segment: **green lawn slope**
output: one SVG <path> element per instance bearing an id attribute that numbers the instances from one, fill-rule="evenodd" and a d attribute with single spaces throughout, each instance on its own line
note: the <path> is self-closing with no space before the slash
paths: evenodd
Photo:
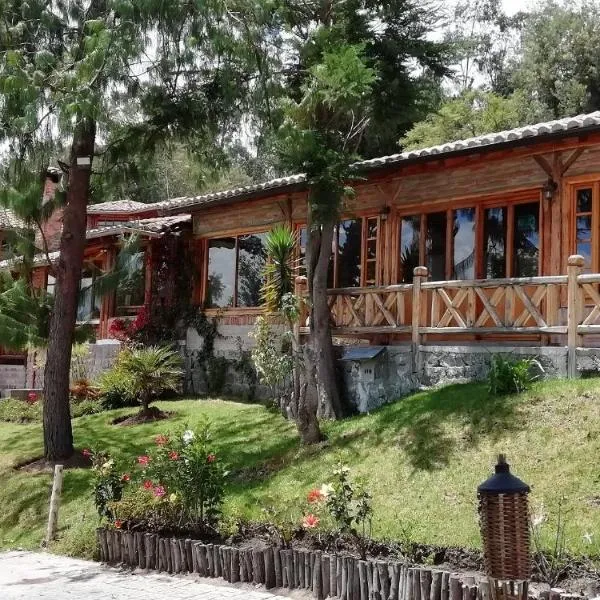
<path id="1" fill-rule="evenodd" d="M 374 496 L 373 536 L 443 545 L 479 546 L 475 491 L 477 484 L 488 476 L 498 452 L 505 452 L 516 473 L 532 485 L 531 503 L 534 514 L 544 517 L 547 540 L 560 502 L 567 522 L 567 545 L 573 553 L 600 555 L 600 382 L 592 380 L 548 382 L 536 385 L 528 394 L 491 399 L 482 384 L 455 385 L 414 395 L 366 415 L 324 425 L 329 441 L 315 448 L 300 448 L 293 424 L 260 406 L 217 400 L 187 400 L 158 404 L 178 415 L 173 420 L 133 427 L 116 427 L 109 422 L 127 409 L 73 420 L 76 447 L 106 448 L 115 455 L 128 455 L 133 471 L 136 456 L 152 443 L 153 436 L 186 423 L 192 426 L 207 415 L 213 423 L 218 450 L 232 468 L 225 511 L 229 517 L 266 518 L 264 509 L 275 509 L 280 515 L 300 520 L 306 491 L 327 481 L 339 458 L 350 467 L 355 475 L 362 477 Z M 16 472 L 13 465 L 42 454 L 41 425 L 0 424 L 0 548 L 37 548 L 44 534 L 50 487 L 50 475 Z M 90 471 L 77 469 L 66 472 L 60 514 L 60 538 L 53 548 L 69 555 L 91 556 L 98 521 L 90 498 Z"/>

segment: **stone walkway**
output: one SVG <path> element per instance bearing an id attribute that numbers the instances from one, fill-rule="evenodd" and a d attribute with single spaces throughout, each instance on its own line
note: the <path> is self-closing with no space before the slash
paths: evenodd
<path id="1" fill-rule="evenodd" d="M 220 585 L 211 580 L 182 576 L 172 576 L 156 573 L 138 573 L 105 567 L 97 563 L 48 554 L 16 551 L 0 554 L 0 600 L 150 600 L 284 600 L 284 598 L 249 586 Z"/>

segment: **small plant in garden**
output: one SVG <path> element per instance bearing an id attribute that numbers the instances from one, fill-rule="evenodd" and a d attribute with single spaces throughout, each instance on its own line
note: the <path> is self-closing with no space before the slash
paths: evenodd
<path id="1" fill-rule="evenodd" d="M 156 436 L 153 441 L 153 447 L 137 458 L 131 474 L 131 493 L 125 495 L 120 502 L 114 502 L 111 508 L 123 522 L 137 520 L 173 527 L 192 527 L 198 524 L 216 526 L 220 518 L 227 472 L 213 446 L 209 422 L 205 422 L 196 430 L 186 429 Z"/>
<path id="2" fill-rule="evenodd" d="M 311 510 L 303 519 L 303 527 L 310 529 L 316 528 L 320 522 L 319 516 L 315 514 L 325 509 L 341 533 L 356 535 L 360 532 L 363 538 L 370 534 L 371 523 L 373 514 L 371 494 L 362 486 L 350 478 L 350 469 L 340 462 L 333 474 L 331 483 L 325 484 L 319 488 L 310 490 L 307 496 L 307 500 Z"/>
<path id="3" fill-rule="evenodd" d="M 514 393 L 520 393 L 530 388 L 535 378 L 531 375 L 531 367 L 535 360 L 532 359 L 525 359 L 515 360 L 507 359 L 500 355 L 494 355 L 491 360 L 490 369 L 488 376 L 488 387 L 491 394 L 496 396 Z"/>
<path id="4" fill-rule="evenodd" d="M 93 487 L 94 503 L 97 511 L 100 516 L 114 522 L 115 516 L 112 507 L 113 503 L 122 499 L 124 486 L 129 482 L 130 478 L 129 474 L 123 473 L 117 469 L 115 462 L 107 452 L 99 452 L 88 449 L 83 449 L 82 454 L 91 459 L 92 463 L 93 479 Z"/>
<path id="5" fill-rule="evenodd" d="M 179 392 L 183 374 L 181 366 L 182 361 L 179 353 L 167 347 L 152 346 L 143 348 L 127 349 L 123 351 L 119 357 L 119 369 L 124 375 L 124 382 L 130 391 L 138 400 L 142 406 L 141 415 L 152 417 L 154 413 L 149 406 L 153 399 L 167 391 Z"/>

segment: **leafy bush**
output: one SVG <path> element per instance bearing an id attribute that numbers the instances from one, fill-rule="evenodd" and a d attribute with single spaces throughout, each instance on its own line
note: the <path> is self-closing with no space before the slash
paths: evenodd
<path id="1" fill-rule="evenodd" d="M 494 355 L 491 361 L 490 370 L 488 376 L 488 389 L 491 394 L 497 396 L 515 393 L 520 393 L 530 388 L 535 378 L 531 375 L 531 367 L 534 362 L 532 359 L 527 359 L 513 360 L 504 358 L 502 355 Z"/>
<path id="2" fill-rule="evenodd" d="M 359 530 L 364 538 L 367 534 L 367 525 L 370 529 L 373 514 L 371 494 L 360 484 L 350 479 L 350 472 L 349 468 L 339 463 L 333 474 L 331 483 L 325 484 L 321 487 L 310 491 L 307 498 L 309 504 L 317 510 L 324 507 L 336 526 L 341 533 L 357 535 Z M 317 527 L 320 521 L 316 515 L 309 513 L 303 518 L 303 526 L 310 529 Z"/>
<path id="3" fill-rule="evenodd" d="M 109 410 L 119 408 L 137 405 L 137 399 L 133 391 L 129 374 L 122 369 L 118 357 L 116 362 L 111 369 L 101 374 L 96 383 L 97 388 L 102 406 L 105 410 Z"/>
<path id="4" fill-rule="evenodd" d="M 10 398 L 0 399 L 0 421 L 19 423 L 40 422 L 42 419 L 42 403 L 38 401 L 34 403 L 29 402 L 19 399 Z"/>
<path id="5" fill-rule="evenodd" d="M 181 357 L 178 352 L 166 347 L 150 346 L 124 350 L 120 353 L 118 363 L 118 370 L 124 374 L 124 383 L 132 394 L 142 406 L 143 413 L 148 412 L 151 400 L 167 391 L 179 392 L 183 375 L 181 367 Z"/>
<path id="6" fill-rule="evenodd" d="M 101 412 L 105 409 L 99 399 L 88 398 L 83 400 L 76 402 L 71 401 L 71 414 L 72 418 L 76 418 L 82 416 L 96 414 Z"/>
<path id="7" fill-rule="evenodd" d="M 111 516 L 117 516 L 120 521 L 143 521 L 152 526 L 193 527 L 199 524 L 217 525 L 220 518 L 227 472 L 213 449 L 209 423 L 205 421 L 197 430 L 184 429 L 170 434 L 160 435 L 155 438 L 155 447 L 138 457 L 137 462 L 140 468 L 131 479 L 131 486 L 121 499 L 111 504 Z"/>
<path id="8" fill-rule="evenodd" d="M 107 452 L 99 452 L 88 449 L 84 449 L 83 454 L 92 460 L 93 484 L 93 493 L 94 503 L 99 516 L 106 518 L 110 520 L 115 520 L 114 514 L 111 507 L 114 502 L 118 501 L 122 498 L 124 485 L 129 481 L 129 475 L 121 474 L 116 467 L 115 462 Z"/>

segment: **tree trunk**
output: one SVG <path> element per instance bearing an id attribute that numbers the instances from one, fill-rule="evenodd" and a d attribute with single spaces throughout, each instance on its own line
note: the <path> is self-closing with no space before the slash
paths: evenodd
<path id="1" fill-rule="evenodd" d="M 330 319 L 330 310 L 328 305 L 327 284 L 334 229 L 334 220 L 327 221 L 317 228 L 311 226 L 311 212 L 309 207 L 309 215 L 307 253 L 309 297 L 311 301 L 310 340 L 316 367 L 316 378 L 318 394 L 318 414 L 325 418 L 341 418 L 343 414 L 342 405 L 337 382 L 334 351 L 331 334 Z"/>
<path id="2" fill-rule="evenodd" d="M 318 443 L 324 439 L 320 429 L 317 414 L 318 397 L 315 376 L 315 367 L 311 349 L 306 347 L 304 355 L 305 369 L 305 380 L 301 387 L 298 402 L 296 422 L 298 431 L 303 444 L 308 445 Z"/>
<path id="3" fill-rule="evenodd" d="M 58 264 L 55 269 L 57 278 L 55 300 L 50 322 L 49 340 L 44 378 L 44 390 L 43 419 L 45 458 L 51 462 L 69 458 L 74 452 L 69 403 L 69 381 L 72 343 L 76 319 L 81 273 L 85 246 L 86 223 L 91 164 L 78 165 L 77 157 L 89 157 L 90 163 L 94 152 L 96 125 L 90 118 L 82 118 L 75 129 L 71 151 L 67 196 L 64 212 Z"/>

